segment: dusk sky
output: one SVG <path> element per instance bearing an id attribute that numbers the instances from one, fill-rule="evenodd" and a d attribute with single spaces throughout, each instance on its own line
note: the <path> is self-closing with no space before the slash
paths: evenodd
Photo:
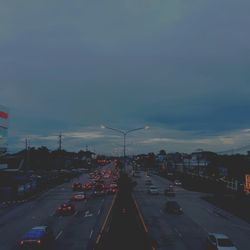
<path id="1" fill-rule="evenodd" d="M 28 0 L 1 1 L 0 8 L 0 104 L 9 107 L 9 148 L 11 152 L 24 148 L 24 138 L 28 136 L 31 146 L 44 145 L 53 150 L 58 147 L 58 133 L 63 132 L 63 148 L 77 151 L 86 147 L 97 152 L 118 155 L 122 154 L 122 139 L 120 135 L 106 129 L 101 129 L 101 124 L 121 129 L 131 129 L 148 125 L 150 129 L 129 134 L 127 143 L 129 154 L 157 151 L 164 149 L 169 152 L 191 152 L 200 149 L 218 152 L 250 144 L 250 0 L 242 0 L 97 0 L 44 0 L 40 1 Z"/>

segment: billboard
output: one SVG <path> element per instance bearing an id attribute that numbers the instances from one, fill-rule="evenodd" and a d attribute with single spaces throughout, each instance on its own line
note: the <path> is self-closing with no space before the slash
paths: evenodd
<path id="1" fill-rule="evenodd" d="M 8 109 L 4 106 L 0 105 L 0 153 L 3 152 L 5 152 L 7 148 L 8 128 L 8 124 L 9 116 Z"/>
<path id="2" fill-rule="evenodd" d="M 250 175 L 245 175 L 245 182 L 244 189 L 246 193 L 250 193 Z"/>
<path id="3" fill-rule="evenodd" d="M 8 127 L 9 114 L 7 108 L 1 105 L 0 106 L 0 127 L 3 128 L 7 129 Z"/>

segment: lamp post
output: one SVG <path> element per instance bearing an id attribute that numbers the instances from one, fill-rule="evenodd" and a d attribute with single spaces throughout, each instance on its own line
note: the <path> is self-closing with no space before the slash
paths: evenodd
<path id="1" fill-rule="evenodd" d="M 142 127 L 137 128 L 129 130 L 122 130 L 106 126 L 102 125 L 101 124 L 101 128 L 106 129 L 104 128 L 111 130 L 112 130 L 119 133 L 123 135 L 123 152 L 124 166 L 125 168 L 126 152 L 126 138 L 127 134 L 140 130 L 145 130 L 150 128 L 148 126 Z"/>

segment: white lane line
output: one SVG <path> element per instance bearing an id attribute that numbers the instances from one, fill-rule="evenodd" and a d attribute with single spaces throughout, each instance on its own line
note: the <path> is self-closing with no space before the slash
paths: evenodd
<path id="1" fill-rule="evenodd" d="M 98 214 L 99 215 L 101 211 L 101 209 L 99 209 Z"/>
<path id="2" fill-rule="evenodd" d="M 93 228 L 90 233 L 89 239 L 90 237 L 91 239 L 93 232 Z"/>
<path id="3" fill-rule="evenodd" d="M 243 230 L 245 230 L 250 231 L 250 228 L 248 227 L 243 226 L 235 224 L 232 224 L 232 226 L 239 228 Z"/>
<path id="4" fill-rule="evenodd" d="M 57 239 L 62 235 L 63 231 L 64 230 L 61 230 L 56 237 L 55 240 L 59 240 Z"/>
<path id="5" fill-rule="evenodd" d="M 174 230 L 178 235 L 181 239 L 182 237 L 182 235 L 175 227 Z"/>
<path id="6" fill-rule="evenodd" d="M 78 212 L 76 210 L 75 213 L 74 212 L 73 216 L 77 215 Z"/>

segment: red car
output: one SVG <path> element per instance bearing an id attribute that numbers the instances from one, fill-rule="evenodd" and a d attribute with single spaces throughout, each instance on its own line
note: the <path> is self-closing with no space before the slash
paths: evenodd
<path id="1" fill-rule="evenodd" d="M 73 191 L 82 191 L 83 187 L 81 183 L 73 183 L 72 187 Z"/>
<path id="2" fill-rule="evenodd" d="M 65 203 L 61 205 L 57 208 L 56 213 L 58 215 L 70 215 L 75 213 L 76 209 L 75 205 L 73 203 L 67 202 L 69 203 Z"/>

